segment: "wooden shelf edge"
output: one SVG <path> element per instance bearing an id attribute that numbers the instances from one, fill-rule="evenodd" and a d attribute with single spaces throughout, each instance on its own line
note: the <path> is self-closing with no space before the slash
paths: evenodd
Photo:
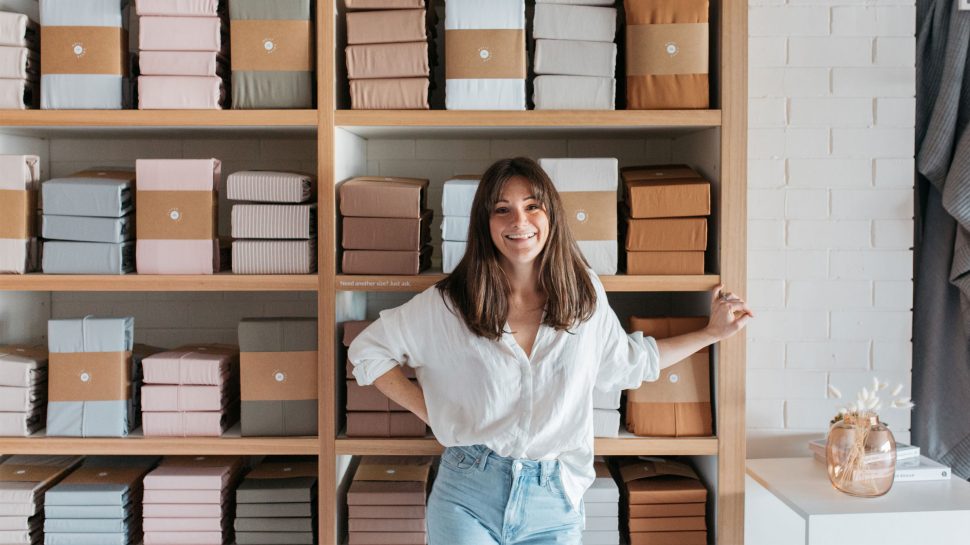
<path id="1" fill-rule="evenodd" d="M 619 438 L 596 438 L 594 449 L 595 455 L 716 455 L 718 451 L 718 439 L 714 437 L 690 438 L 666 438 L 623 437 Z M 439 455 L 444 448 L 433 438 L 409 438 L 373 439 L 340 437 L 335 440 L 335 453 L 339 455 Z"/>
<path id="2" fill-rule="evenodd" d="M 74 291 L 97 292 L 136 291 L 145 292 L 188 291 L 317 291 L 319 287 L 319 279 L 316 274 L 306 275 L 235 275 L 228 272 L 212 275 L 140 275 L 136 274 L 116 275 L 50 275 L 38 274 L 16 275 L 0 275 L 0 291 Z"/>
<path id="3" fill-rule="evenodd" d="M 534 127 L 557 126 L 586 127 L 712 127 L 721 126 L 721 110 L 615 110 L 611 111 L 581 110 L 476 111 L 432 110 L 391 110 L 377 111 L 355 110 L 337 110 L 335 114 L 335 123 L 337 127 L 366 126 L 460 127 Z"/>
<path id="4" fill-rule="evenodd" d="M 38 127 L 192 127 L 298 127 L 317 128 L 319 119 L 318 110 L 8 110 L 0 112 L 0 126 Z"/>
<path id="5" fill-rule="evenodd" d="M 720 283 L 720 275 L 670 275 L 666 276 L 614 275 L 612 276 L 599 276 L 607 292 L 663 292 L 686 291 L 708 291 Z M 443 278 L 443 274 L 433 273 L 409 276 L 347 275 L 336 275 L 335 287 L 336 291 L 412 292 L 420 292 L 430 287 Z"/>
<path id="6" fill-rule="evenodd" d="M 187 438 L 171 437 L 88 438 L 66 437 L 36 437 L 16 438 L 0 437 L 0 452 L 7 454 L 96 455 L 211 455 L 216 454 L 261 455 L 279 454 L 284 455 L 318 455 L 321 449 L 318 437 L 191 437 Z"/>

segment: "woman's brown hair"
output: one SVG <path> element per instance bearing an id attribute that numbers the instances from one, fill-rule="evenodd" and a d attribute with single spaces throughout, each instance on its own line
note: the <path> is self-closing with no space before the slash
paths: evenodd
<path id="1" fill-rule="evenodd" d="M 539 257 L 539 288 L 547 297 L 543 324 L 558 330 L 566 330 L 591 317 L 595 309 L 596 295 L 585 261 L 568 227 L 560 196 L 548 176 L 536 162 L 528 158 L 519 157 L 496 161 L 483 175 L 473 201 L 466 252 L 452 273 L 435 285 L 462 318 L 469 329 L 478 336 L 496 340 L 502 336 L 509 312 L 510 283 L 499 262 L 500 254 L 490 236 L 490 218 L 506 182 L 515 175 L 523 178 L 530 184 L 532 193 L 543 207 L 549 219 L 549 234 Z"/>

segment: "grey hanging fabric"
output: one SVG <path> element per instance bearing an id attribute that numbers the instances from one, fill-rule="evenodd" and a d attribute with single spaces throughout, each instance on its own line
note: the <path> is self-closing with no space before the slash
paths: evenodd
<path id="1" fill-rule="evenodd" d="M 970 129 L 970 70 L 968 66 L 968 47 L 970 43 L 970 12 L 958 12 L 955 0 L 917 0 L 917 103 L 916 126 L 918 204 L 917 208 L 915 265 L 913 396 L 916 403 L 912 424 L 912 440 L 930 457 L 952 466 L 953 472 L 964 478 L 970 478 L 970 398 Z"/>

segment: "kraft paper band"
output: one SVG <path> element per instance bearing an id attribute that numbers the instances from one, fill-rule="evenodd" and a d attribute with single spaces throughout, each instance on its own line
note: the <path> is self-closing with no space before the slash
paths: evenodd
<path id="1" fill-rule="evenodd" d="M 148 471 L 148 468 L 130 467 L 82 467 L 73 472 L 62 481 L 63 484 L 108 484 L 131 485 L 139 481 L 142 476 Z"/>
<path id="2" fill-rule="evenodd" d="M 241 400 L 246 401 L 311 400 L 318 399 L 317 386 L 317 369 L 318 351 L 295 351 L 293 352 L 241 352 Z"/>
<path id="3" fill-rule="evenodd" d="M 627 50 L 627 76 L 649 75 L 704 74 L 709 73 L 709 25 L 705 23 L 692 23 L 688 24 L 655 24 L 627 26 L 626 42 Z"/>
<path id="4" fill-rule="evenodd" d="M 35 236 L 35 223 L 34 219 L 37 206 L 37 191 L 19 190 L 0 190 L 0 239 L 25 239 Z"/>
<path id="5" fill-rule="evenodd" d="M 521 29 L 492 29 L 482 30 L 461 29 L 445 31 L 446 61 L 446 79 L 522 79 L 526 78 L 525 31 Z"/>
<path id="6" fill-rule="evenodd" d="M 132 352 L 82 352 L 80 353 L 51 353 L 49 359 L 48 383 L 49 387 L 48 401 L 108 401 L 127 400 L 131 398 L 130 375 Z"/>
<path id="7" fill-rule="evenodd" d="M 295 462 L 293 463 L 278 463 L 262 464 L 246 475 L 246 479 L 270 479 L 285 478 L 308 477 L 318 477 L 318 465 L 314 462 Z"/>
<path id="8" fill-rule="evenodd" d="M 430 464 L 418 463 L 406 464 L 403 459 L 402 463 L 388 464 L 361 463 L 358 468 L 354 476 L 354 480 L 363 481 L 411 481 L 426 482 L 429 476 L 430 468 Z"/>
<path id="9" fill-rule="evenodd" d="M 119 27 L 77 26 L 42 26 L 41 31 L 41 60 L 42 74 L 97 74 L 122 76 L 127 74 L 127 32 Z"/>
<path id="10" fill-rule="evenodd" d="M 233 71 L 312 71 L 314 58 L 313 43 L 310 20 L 233 20 L 231 24 L 231 67 Z"/>
<path id="11" fill-rule="evenodd" d="M 216 203 L 213 192 L 207 191 L 137 191 L 136 229 L 137 239 L 169 240 L 203 240 L 216 238 Z"/>
<path id="12" fill-rule="evenodd" d="M 575 239 L 584 241 L 603 240 L 617 240 L 617 203 L 615 191 L 592 191 L 590 192 L 561 192 L 560 195 L 566 216 L 567 223 Z"/>
<path id="13" fill-rule="evenodd" d="M 0 482 L 43 482 L 53 478 L 67 469 L 66 467 L 58 466 L 23 465 L 13 464 L 2 464 L 0 467 Z"/>

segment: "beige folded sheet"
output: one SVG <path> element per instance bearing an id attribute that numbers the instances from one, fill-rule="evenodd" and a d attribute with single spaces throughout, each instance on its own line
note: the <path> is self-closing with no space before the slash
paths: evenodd
<path id="1" fill-rule="evenodd" d="M 380 110 L 397 109 L 429 109 L 428 98 L 430 83 L 428 78 L 364 79 L 350 81 L 350 88 L 352 109 Z"/>
<path id="2" fill-rule="evenodd" d="M 427 41 L 403 43 L 350 45 L 346 49 L 346 56 L 348 79 L 358 79 L 428 77 L 430 73 L 428 50 L 428 45 Z"/>

